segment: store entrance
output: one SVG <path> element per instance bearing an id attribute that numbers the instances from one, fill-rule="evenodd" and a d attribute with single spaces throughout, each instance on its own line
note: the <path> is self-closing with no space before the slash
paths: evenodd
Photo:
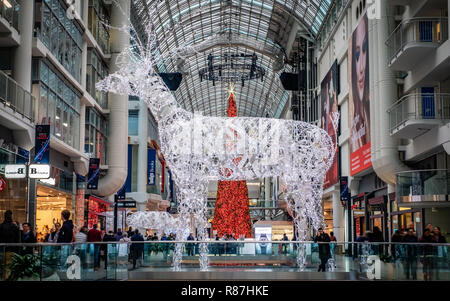
<path id="1" fill-rule="evenodd" d="M 36 221 L 36 229 L 38 241 L 44 241 L 45 236 L 54 228 L 55 224 L 58 223 L 62 226 L 61 216 L 61 212 L 66 209 L 71 211 L 71 218 L 73 214 L 72 205 L 73 195 L 53 188 L 37 184 Z"/>

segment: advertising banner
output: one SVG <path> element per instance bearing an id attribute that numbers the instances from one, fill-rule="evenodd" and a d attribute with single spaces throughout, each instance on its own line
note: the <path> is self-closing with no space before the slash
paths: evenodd
<path id="1" fill-rule="evenodd" d="M 87 186 L 88 189 L 94 189 L 94 190 L 98 188 L 98 182 L 100 167 L 100 159 L 98 158 L 90 158 L 89 164 L 89 168 Z"/>
<path id="2" fill-rule="evenodd" d="M 118 200 L 122 200 L 126 199 L 126 185 L 124 184 L 120 190 L 115 194 L 117 194 L 117 198 Z"/>
<path id="3" fill-rule="evenodd" d="M 155 182 L 156 176 L 155 172 L 156 156 L 156 150 L 154 149 L 150 149 L 149 147 L 148 152 L 148 168 L 147 166 L 148 172 L 148 185 L 155 185 L 156 181 Z"/>
<path id="4" fill-rule="evenodd" d="M 353 33 L 349 43 L 348 57 L 349 67 L 349 104 L 350 136 L 350 175 L 352 176 L 368 168 L 372 165 L 371 161 L 370 124 L 370 104 L 369 81 L 369 59 L 368 36 L 368 19 L 366 14 Z"/>
<path id="5" fill-rule="evenodd" d="M 344 202 L 350 202 L 351 198 L 351 195 L 349 191 L 348 182 L 348 177 L 346 176 L 341 176 L 340 179 L 340 200 Z"/>
<path id="6" fill-rule="evenodd" d="M 337 139 L 336 130 L 334 129 L 332 116 L 338 113 L 338 103 L 337 99 L 338 83 L 338 70 L 337 59 L 327 74 L 324 78 L 321 83 L 321 124 L 323 129 L 329 134 L 332 139 L 333 143 L 337 147 Z M 338 162 L 337 158 L 338 154 L 338 148 L 336 150 L 334 158 L 333 163 L 327 173 L 325 178 L 323 187 L 326 188 L 337 183 L 338 181 Z"/>
<path id="7" fill-rule="evenodd" d="M 49 164 L 50 154 L 50 125 L 36 125 L 35 134 L 35 154 L 34 163 Z"/>

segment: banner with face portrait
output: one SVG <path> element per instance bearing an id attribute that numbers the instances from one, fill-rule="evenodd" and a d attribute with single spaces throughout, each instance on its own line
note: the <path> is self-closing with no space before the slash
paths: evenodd
<path id="1" fill-rule="evenodd" d="M 321 83 L 321 123 L 322 127 L 330 136 L 332 138 L 333 144 L 337 146 L 336 140 L 337 138 L 336 132 L 333 125 L 332 119 L 333 113 L 338 113 L 338 103 L 337 99 L 338 89 L 338 69 L 337 60 L 336 60 L 329 71 L 324 78 Z M 333 163 L 327 173 L 324 182 L 323 188 L 326 188 L 337 183 L 338 181 L 338 163 L 337 161 L 338 151 L 336 148 L 336 151 Z"/>
<path id="2" fill-rule="evenodd" d="M 369 59 L 368 36 L 368 19 L 366 14 L 362 19 L 353 33 L 349 43 L 348 57 L 349 69 L 349 110 L 350 132 L 350 175 L 352 176 L 368 168 L 372 165 L 371 161 L 370 124 L 370 104 L 369 81 Z"/>

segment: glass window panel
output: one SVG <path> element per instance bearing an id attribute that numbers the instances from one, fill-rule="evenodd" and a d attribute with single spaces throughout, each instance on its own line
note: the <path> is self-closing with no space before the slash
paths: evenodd
<path id="1" fill-rule="evenodd" d="M 67 105 L 65 103 L 63 106 L 64 110 L 63 113 L 62 130 L 62 137 L 63 141 L 67 143 L 68 141 L 68 117 L 69 109 Z"/>
<path id="2" fill-rule="evenodd" d="M 48 85 L 49 83 L 49 69 L 47 65 L 41 61 L 40 68 L 40 79 L 45 83 Z"/>
<path id="3" fill-rule="evenodd" d="M 55 120 L 55 136 L 59 138 L 60 139 L 62 139 L 62 132 L 61 128 L 62 122 L 62 118 L 63 104 L 60 98 L 57 98 L 57 102 Z"/>
<path id="4" fill-rule="evenodd" d="M 40 87 L 39 112 L 38 113 L 38 124 L 47 124 L 47 108 L 48 102 L 47 97 L 48 91 L 46 87 L 42 85 Z"/>
<path id="5" fill-rule="evenodd" d="M 55 119 L 56 101 L 56 94 L 52 92 L 49 93 L 48 108 L 48 119 L 49 123 L 51 126 L 51 133 L 54 134 Z"/>

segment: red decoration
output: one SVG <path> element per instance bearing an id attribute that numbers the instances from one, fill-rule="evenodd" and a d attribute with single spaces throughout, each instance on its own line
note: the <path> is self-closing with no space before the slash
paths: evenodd
<path id="1" fill-rule="evenodd" d="M 249 208 L 248 191 L 246 181 L 219 181 L 218 184 L 217 198 L 212 226 L 212 230 L 217 230 L 217 234 L 221 236 L 225 234 L 229 235 L 234 234 L 235 238 L 238 238 L 241 234 L 248 238 L 253 237 Z M 228 117 L 237 117 L 237 110 L 235 98 L 233 93 L 230 93 L 228 104 L 228 109 L 227 113 Z M 241 159 L 239 157 L 234 159 L 234 163 L 238 164 Z"/>

